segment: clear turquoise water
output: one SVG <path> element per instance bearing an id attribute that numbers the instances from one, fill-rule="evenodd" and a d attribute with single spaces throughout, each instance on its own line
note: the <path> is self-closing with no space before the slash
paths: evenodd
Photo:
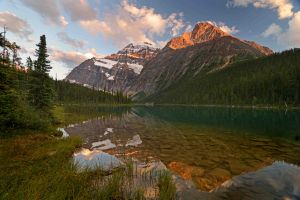
<path id="1" fill-rule="evenodd" d="M 92 149 L 101 149 L 120 157 L 128 157 L 143 160 L 160 160 L 173 171 L 185 179 L 193 181 L 200 189 L 209 191 L 234 176 L 247 172 L 255 171 L 269 165 L 274 161 L 282 160 L 300 166 L 300 110 L 278 110 L 231 108 L 198 107 L 184 106 L 161 106 L 147 107 L 143 106 L 129 107 L 73 107 L 66 108 L 67 112 L 79 115 L 85 115 L 87 120 L 67 127 L 66 131 L 71 135 L 80 135 L 85 141 L 84 147 Z M 109 149 L 101 143 L 111 143 Z M 140 138 L 141 142 L 137 142 L 136 138 Z"/>

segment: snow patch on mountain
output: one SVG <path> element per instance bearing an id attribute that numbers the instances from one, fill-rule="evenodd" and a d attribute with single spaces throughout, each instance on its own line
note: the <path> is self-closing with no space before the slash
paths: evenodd
<path id="1" fill-rule="evenodd" d="M 129 64 L 128 66 L 131 70 L 132 68 L 136 74 L 140 74 L 143 68 L 143 65 L 135 64 L 137 63 L 131 63 L 133 64 Z"/>
<path id="2" fill-rule="evenodd" d="M 117 66 L 122 66 L 127 65 L 129 69 L 132 69 L 136 74 L 140 74 L 144 66 L 136 63 L 127 63 L 114 61 L 109 59 L 101 58 L 96 58 L 95 61 L 94 65 L 99 67 L 103 67 L 108 69 L 112 69 L 114 67 L 118 67 L 119 69 L 123 69 L 123 67 L 119 67 Z M 111 75 L 106 72 L 105 75 L 107 77 L 109 77 Z M 104 71 L 102 70 L 101 72 L 103 73 Z M 90 68 L 91 67 L 87 68 L 90 69 Z"/>
<path id="3" fill-rule="evenodd" d="M 115 61 L 103 58 L 99 58 L 101 59 L 96 59 L 95 63 L 93 64 L 96 66 L 103 67 L 109 69 L 110 69 L 115 65 L 117 64 L 117 61 Z"/>
<path id="4" fill-rule="evenodd" d="M 114 76 L 110 76 L 109 78 L 108 76 L 108 80 L 114 80 Z"/>

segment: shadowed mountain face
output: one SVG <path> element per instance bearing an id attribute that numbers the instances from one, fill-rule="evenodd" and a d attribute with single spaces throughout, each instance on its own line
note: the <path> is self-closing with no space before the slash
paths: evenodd
<path id="1" fill-rule="evenodd" d="M 71 72 L 65 79 L 70 82 L 80 84 L 90 88 L 94 88 L 99 90 L 112 91 L 128 91 L 132 85 L 134 81 L 140 74 L 146 62 L 152 58 L 158 53 L 159 49 L 152 47 L 152 45 L 148 43 L 143 44 L 139 45 L 130 44 L 121 50 L 114 54 L 109 55 L 104 58 L 93 58 L 85 61 L 78 66 L 74 68 Z"/>
<path id="2" fill-rule="evenodd" d="M 147 95 L 158 92 L 170 86 L 182 78 L 187 72 L 191 72 L 191 78 L 196 75 L 201 74 L 205 75 L 216 70 L 224 68 L 234 62 L 246 59 L 256 58 L 274 53 L 268 48 L 252 42 L 239 39 L 223 31 L 218 27 L 208 22 L 197 23 L 192 32 L 187 32 L 178 37 L 171 39 L 162 50 L 154 48 L 149 44 L 137 45 L 130 44 L 117 53 L 100 59 L 93 58 L 84 62 L 77 67 L 67 76 L 65 80 L 106 91 L 121 91 L 133 95 L 141 92 Z"/>
<path id="3" fill-rule="evenodd" d="M 191 78 L 200 73 L 204 75 L 208 73 L 225 67 L 234 62 L 246 59 L 259 57 L 272 54 L 273 51 L 254 42 L 245 41 L 232 36 L 224 32 L 219 28 L 209 23 L 198 23 L 192 32 L 185 33 L 181 36 L 170 40 L 164 49 L 162 49 L 156 57 L 146 64 L 142 74 L 138 78 L 132 89 L 135 93 L 144 91 L 147 95 L 152 94 L 168 87 L 181 78 L 189 71 L 193 72 Z"/>

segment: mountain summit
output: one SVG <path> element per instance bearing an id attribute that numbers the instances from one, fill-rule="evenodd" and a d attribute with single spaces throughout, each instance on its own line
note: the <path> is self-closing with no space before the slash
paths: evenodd
<path id="1" fill-rule="evenodd" d="M 175 50 L 178 49 L 186 48 L 186 47 L 218 39 L 226 36 L 229 37 L 235 38 L 235 37 L 223 31 L 222 29 L 210 22 L 200 22 L 195 25 L 194 29 L 190 32 L 185 32 L 180 36 L 176 37 L 172 39 L 167 43 L 166 47 L 168 47 Z M 266 55 L 270 55 L 274 52 L 272 50 L 268 48 L 251 41 L 241 40 L 239 39 L 240 41 L 249 45 L 255 48 L 262 53 Z"/>
<path id="2" fill-rule="evenodd" d="M 171 86 L 176 82 L 187 76 L 191 78 L 199 75 L 204 76 L 224 68 L 235 62 L 264 56 L 274 53 L 270 49 L 254 42 L 240 39 L 225 32 L 220 28 L 212 23 L 208 22 L 200 22 L 195 25 L 194 29 L 190 32 L 184 32 L 181 36 L 171 39 L 163 49 L 159 50 L 148 43 L 138 44 L 130 44 L 121 50 L 104 58 L 95 58 L 85 61 L 77 67 L 67 76 L 65 80 L 101 90 L 112 91 L 121 91 L 132 95 L 141 93 L 145 93 L 141 96 L 152 94 L 165 89 Z"/>
<path id="3" fill-rule="evenodd" d="M 95 58 L 89 59 L 85 61 L 78 66 L 74 68 L 71 72 L 65 79 L 67 81 L 83 85 L 87 87 L 101 90 L 112 91 L 127 91 L 131 86 L 134 80 L 138 77 L 142 70 L 145 63 L 158 54 L 159 49 L 152 46 L 152 44 L 146 42 L 142 44 L 130 44 L 125 47 L 121 50 L 116 53 L 110 55 L 103 58 Z"/>
<path id="4" fill-rule="evenodd" d="M 193 32 L 184 32 L 181 36 L 171 39 L 167 45 L 167 47 L 174 49 L 178 49 L 185 48 L 185 47 L 197 44 L 219 38 L 225 36 L 226 36 L 230 35 L 223 31 L 218 27 L 209 22 L 199 22 L 201 23 L 197 23 L 192 31 Z"/>
<path id="5" fill-rule="evenodd" d="M 225 32 L 210 22 L 202 22 L 195 25 L 194 29 L 190 32 L 184 32 L 181 36 L 171 39 L 163 49 L 158 54 L 155 58 L 150 60 L 145 67 L 143 73 L 138 78 L 132 89 L 133 93 L 138 93 L 142 92 L 148 95 L 165 89 L 171 86 L 172 84 L 188 74 L 191 78 L 199 74 L 205 75 L 226 67 L 235 62 L 255 58 L 272 54 L 272 50 L 254 42 L 243 40 L 233 36 Z"/>

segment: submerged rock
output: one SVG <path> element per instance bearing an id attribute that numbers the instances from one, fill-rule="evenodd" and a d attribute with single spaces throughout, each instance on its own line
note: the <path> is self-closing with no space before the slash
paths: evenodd
<path id="1" fill-rule="evenodd" d="M 204 173 L 204 169 L 200 168 L 201 167 L 196 167 L 188 165 L 184 163 L 178 162 L 172 162 L 168 164 L 169 169 L 174 172 L 178 174 L 182 178 L 185 180 L 189 180 L 193 178 L 191 177 L 198 177 L 203 175 Z"/>
<path id="2" fill-rule="evenodd" d="M 127 144 L 126 142 L 126 146 L 131 146 L 136 147 L 141 144 L 142 144 L 142 141 L 139 135 L 135 135 L 131 140 L 128 140 Z"/>
<path id="3" fill-rule="evenodd" d="M 110 134 L 108 133 L 113 133 L 113 128 L 107 128 L 104 133 L 104 136 Z"/>
<path id="4" fill-rule="evenodd" d="M 117 168 L 123 165 L 124 165 L 124 163 L 114 156 L 107 153 L 103 152 L 100 150 L 94 150 L 90 151 L 89 149 L 82 149 L 79 153 L 74 153 L 73 158 L 75 164 L 79 172 L 82 171 L 87 170 L 91 170 L 100 169 L 105 171 L 109 171 L 115 168 Z"/>
<path id="5" fill-rule="evenodd" d="M 276 161 L 272 165 L 263 168 L 255 172 L 246 173 L 238 176 L 233 177 L 232 179 L 225 182 L 220 186 L 210 192 L 202 192 L 189 185 L 185 183 L 181 180 L 177 178 L 176 181 L 177 185 L 179 184 L 181 187 L 177 186 L 179 192 L 179 199 L 186 200 L 184 199 L 195 200 L 201 199 L 216 200 L 228 200 L 241 199 L 245 200 L 262 199 L 266 200 L 283 199 L 296 200 L 300 199 L 300 168 L 297 166 L 288 163 Z"/>
<path id="6" fill-rule="evenodd" d="M 116 145 L 111 142 L 112 141 L 108 139 L 106 140 L 95 142 L 92 143 L 92 147 L 91 147 L 92 149 L 105 150 L 116 148 Z"/>
<path id="7" fill-rule="evenodd" d="M 276 161 L 271 165 L 255 172 L 248 173 L 240 175 L 235 177 L 231 180 L 225 182 L 218 188 L 213 192 L 215 196 L 221 199 L 236 199 L 240 197 L 243 199 L 289 199 L 293 200 L 300 199 L 300 168 L 297 166 L 288 163 Z"/>
<path id="8" fill-rule="evenodd" d="M 160 161 L 155 162 L 143 163 L 138 163 L 136 164 L 137 174 L 141 175 L 150 174 L 152 175 L 150 176 L 156 176 L 161 174 L 162 172 L 167 171 L 167 169 L 165 165 Z"/>

